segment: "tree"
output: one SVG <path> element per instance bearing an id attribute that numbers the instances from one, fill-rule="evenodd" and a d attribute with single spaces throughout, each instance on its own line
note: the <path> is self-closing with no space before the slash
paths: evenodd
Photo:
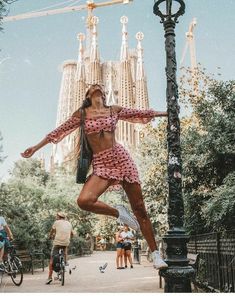
<path id="1" fill-rule="evenodd" d="M 208 216 L 209 207 L 212 210 L 214 202 L 218 204 L 218 192 L 224 192 L 225 187 L 229 190 L 230 179 L 235 169 L 235 163 L 234 140 L 235 128 L 233 123 L 235 118 L 235 81 L 229 81 L 225 82 L 221 81 L 211 80 L 202 98 L 192 107 L 198 121 L 199 127 L 191 127 L 184 136 L 182 141 L 184 178 L 184 192 L 186 208 L 186 225 L 191 232 L 203 232 L 207 231 L 218 230 L 218 224 L 223 229 L 228 229 L 232 227 L 229 219 L 223 220 L 223 217 L 234 215 L 231 211 L 226 210 L 226 202 L 230 202 L 231 194 L 225 197 L 226 201 L 223 202 L 224 207 L 218 208 L 218 212 L 213 219 Z M 214 219 L 218 219 L 216 223 Z"/>
<path id="2" fill-rule="evenodd" d="M 2 19 L 4 14 L 6 10 L 5 8 L 5 4 L 4 1 L 0 1 L 0 32 L 2 29 Z"/>
<path id="3" fill-rule="evenodd" d="M 235 167 L 234 137 L 235 131 L 234 121 L 235 117 L 235 81 L 220 81 L 207 74 L 204 69 L 198 68 L 195 81 L 197 92 L 191 88 L 191 73 L 188 69 L 180 81 L 180 95 L 181 101 L 190 111 L 189 115 L 181 119 L 181 142 L 183 165 L 183 192 L 185 207 L 185 227 L 191 234 L 209 231 L 229 229 L 233 226 L 235 212 L 233 200 L 235 200 L 233 183 Z M 155 128 L 149 127 L 143 131 L 144 137 L 140 147 L 138 155 L 145 202 L 156 232 L 161 235 L 167 228 L 167 172 L 166 128 L 164 122 L 160 122 Z"/>
<path id="4" fill-rule="evenodd" d="M 140 175 L 142 184 L 144 200 L 149 216 L 157 235 L 160 236 L 165 233 L 168 227 L 167 220 L 167 165 L 166 132 L 165 134 L 166 126 L 166 122 L 162 121 L 156 128 L 151 127 L 150 125 L 145 128 L 142 132 L 145 136 L 141 138 L 143 139 L 137 153 L 138 157 L 136 158 L 138 159 L 137 163 L 140 168 L 141 166 Z"/>
<path id="5" fill-rule="evenodd" d="M 214 230 L 220 230 L 229 229 L 234 227 L 235 215 L 235 172 L 232 172 L 225 177 L 221 186 L 212 191 L 211 196 L 207 203 L 204 204 L 202 211 L 203 217 L 206 217 L 206 226 Z"/>
<path id="6" fill-rule="evenodd" d="M 84 237 L 87 232 L 91 233 L 93 218 L 92 214 L 82 211 L 78 207 L 76 203 L 76 196 L 79 192 L 80 188 L 74 181 L 74 177 L 62 170 L 58 169 L 54 175 L 51 175 L 42 168 L 40 161 L 33 159 L 27 160 L 20 160 L 16 162 L 11 174 L 11 178 L 6 183 L 2 183 L 0 187 L 0 204 L 8 223 L 11 227 L 14 236 L 21 246 L 31 249 L 36 248 L 43 243 L 47 251 L 49 248 L 48 233 L 55 219 L 56 213 L 59 211 L 67 212 L 69 221 L 70 220 L 78 235 L 71 247 L 78 249 L 79 245 L 84 241 Z"/>
<path id="7" fill-rule="evenodd" d="M 2 27 L 2 23 L 3 15 L 4 17 L 9 10 L 9 7 L 8 6 L 14 2 L 19 1 L 17 0 L 0 0 L 0 31 L 4 30 L 3 29 Z"/>
<path id="8" fill-rule="evenodd" d="M 6 157 L 7 156 L 3 156 L 2 154 L 3 150 L 3 148 L 2 144 L 0 144 L 0 163 L 2 163 Z M 1 135 L 1 131 L 0 133 L 0 143 L 2 142 L 3 139 Z"/>

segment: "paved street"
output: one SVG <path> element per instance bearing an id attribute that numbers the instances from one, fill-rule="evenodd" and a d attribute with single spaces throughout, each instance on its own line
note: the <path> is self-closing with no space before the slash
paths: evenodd
<path id="1" fill-rule="evenodd" d="M 70 266 L 73 270 L 71 276 L 67 271 L 64 288 L 62 287 L 58 281 L 53 281 L 50 286 L 44 284 L 47 277 L 47 268 L 43 273 L 41 270 L 37 270 L 34 275 L 29 274 L 25 274 L 23 284 L 19 287 L 14 286 L 10 278 L 5 276 L 1 287 L 0 292 L 16 292 L 20 293 L 29 292 L 39 292 L 43 293 L 58 292 L 76 292 L 83 293 L 91 292 L 95 293 L 106 292 L 114 293 L 115 292 L 119 293 L 124 292 L 134 293 L 141 292 L 149 292 L 153 293 L 159 292 L 163 292 L 163 290 L 159 288 L 159 282 L 158 271 L 154 270 L 151 264 L 144 259 L 142 261 L 142 265 L 134 264 L 134 269 L 117 270 L 115 266 L 115 252 L 106 251 L 102 252 L 96 252 L 91 256 L 82 257 L 70 260 Z M 107 262 L 108 265 L 104 273 L 100 273 L 99 266 Z"/>

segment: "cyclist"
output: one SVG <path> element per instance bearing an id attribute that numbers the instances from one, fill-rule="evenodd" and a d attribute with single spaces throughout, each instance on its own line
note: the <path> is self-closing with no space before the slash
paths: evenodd
<path id="1" fill-rule="evenodd" d="M 9 240 L 13 240 L 13 236 L 9 226 L 8 226 L 4 217 L 3 216 L 2 217 L 0 212 L 0 214 L 0 270 L 3 270 L 4 268 L 3 263 L 4 247 L 7 246 L 5 247 L 9 246 Z"/>
<path id="2" fill-rule="evenodd" d="M 67 247 L 69 246 L 71 238 L 74 234 L 71 223 L 67 220 L 66 219 L 66 214 L 62 212 L 58 212 L 56 216 L 56 220 L 53 225 L 50 232 L 49 237 L 49 238 L 53 238 L 53 246 L 51 252 L 51 256 L 49 264 L 49 271 L 48 278 L 46 282 L 46 284 L 50 284 L 52 282 L 53 266 L 53 256 L 57 255 L 60 249 L 62 248 L 64 252 L 66 265 L 67 265 Z"/>

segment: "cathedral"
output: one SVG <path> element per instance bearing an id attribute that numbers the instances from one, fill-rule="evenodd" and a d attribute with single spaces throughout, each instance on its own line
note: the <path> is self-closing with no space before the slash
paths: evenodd
<path id="1" fill-rule="evenodd" d="M 127 29 L 128 17 L 122 16 L 120 20 L 122 28 L 122 38 L 119 61 L 101 61 L 98 46 L 98 25 L 99 21 L 98 17 L 94 16 L 91 19 L 92 28 L 87 37 L 90 41 L 90 45 L 85 48 L 85 35 L 81 33 L 78 34 L 79 49 L 77 61 L 69 60 L 64 62 L 62 68 L 62 77 L 57 114 L 56 127 L 68 119 L 81 105 L 87 90 L 91 84 L 100 84 L 104 87 L 106 95 L 106 102 L 108 106 L 117 105 L 130 108 L 149 109 L 149 103 L 146 76 L 144 70 L 142 41 L 144 37 L 142 32 L 136 33 L 137 45 L 135 49 L 128 49 L 128 33 Z M 140 141 L 141 130 L 144 126 L 123 121 L 119 121 L 116 132 L 116 140 L 127 148 L 130 152 L 135 150 Z M 50 167 L 53 168 L 55 164 L 62 165 L 66 162 L 66 158 L 74 148 L 77 142 L 76 139 L 79 135 L 79 131 L 75 131 L 53 147 Z"/>

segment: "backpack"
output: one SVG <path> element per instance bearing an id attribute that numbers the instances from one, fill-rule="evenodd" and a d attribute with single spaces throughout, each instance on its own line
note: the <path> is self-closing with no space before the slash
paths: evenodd
<path id="1" fill-rule="evenodd" d="M 52 267 L 55 272 L 59 272 L 60 270 L 60 258 L 59 254 L 57 254 L 53 256 L 53 258 Z"/>

